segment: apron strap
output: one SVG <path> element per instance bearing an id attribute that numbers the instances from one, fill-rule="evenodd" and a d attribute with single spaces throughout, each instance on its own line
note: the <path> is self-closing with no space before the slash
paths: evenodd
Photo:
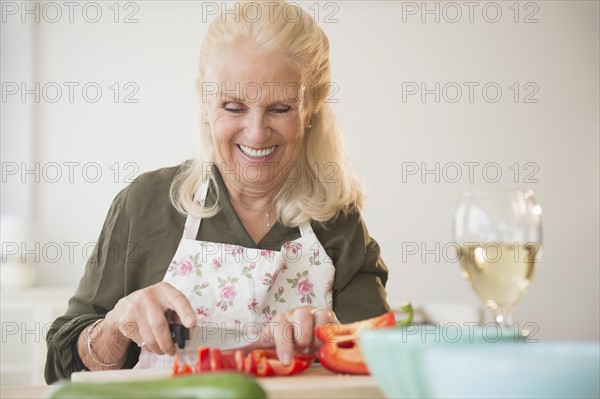
<path id="1" fill-rule="evenodd" d="M 298 226 L 302 237 L 306 237 L 312 234 L 314 234 L 311 226 L 309 222 L 305 222 Z"/>
<path id="2" fill-rule="evenodd" d="M 188 213 L 186 220 L 184 229 L 182 239 L 186 239 L 195 240 L 197 236 L 201 222 L 201 218 L 196 217 Z M 209 181 L 207 180 L 199 187 L 194 196 L 195 202 L 201 205 L 204 205 L 209 185 Z"/>

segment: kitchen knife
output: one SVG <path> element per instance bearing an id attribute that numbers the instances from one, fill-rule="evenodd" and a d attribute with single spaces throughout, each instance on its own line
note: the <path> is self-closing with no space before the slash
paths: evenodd
<path id="1" fill-rule="evenodd" d="M 177 354 L 181 362 L 186 362 L 193 365 L 197 359 L 197 353 L 198 347 L 202 346 L 224 350 L 243 349 L 257 342 L 260 337 L 260 330 L 255 325 L 248 328 L 244 328 L 228 329 L 221 326 L 217 323 L 203 323 L 197 325 L 191 329 L 188 329 L 184 326 L 180 324 L 170 324 L 169 326 L 172 338 L 177 347 Z"/>

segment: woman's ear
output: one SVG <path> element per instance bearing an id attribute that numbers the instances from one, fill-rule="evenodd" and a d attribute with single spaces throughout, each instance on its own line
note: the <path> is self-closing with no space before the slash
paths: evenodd
<path id="1" fill-rule="evenodd" d="M 310 115 L 305 118 L 304 127 L 305 125 L 305 130 L 308 130 L 312 128 L 312 115 Z"/>

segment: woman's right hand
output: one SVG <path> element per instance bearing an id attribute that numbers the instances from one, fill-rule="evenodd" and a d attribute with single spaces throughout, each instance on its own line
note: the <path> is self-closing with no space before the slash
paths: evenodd
<path id="1" fill-rule="evenodd" d="M 112 311 L 108 312 L 104 321 L 105 325 L 112 330 L 118 330 L 121 336 L 138 344 L 145 347 L 152 352 L 159 355 L 165 354 L 174 355 L 176 348 L 170 333 L 167 316 L 172 321 L 183 324 L 187 329 L 196 326 L 196 316 L 194 310 L 185 295 L 170 284 L 165 282 L 160 282 L 151 286 L 134 292 L 119 300 Z"/>

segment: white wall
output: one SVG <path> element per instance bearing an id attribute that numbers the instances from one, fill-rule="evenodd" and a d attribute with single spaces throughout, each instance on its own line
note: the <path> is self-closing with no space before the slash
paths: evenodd
<path id="1" fill-rule="evenodd" d="M 519 23 L 514 22 L 513 2 L 478 2 L 469 21 L 469 7 L 463 3 L 427 3 L 428 10 L 440 7 L 440 23 L 430 14 L 421 15 L 422 2 L 371 1 L 301 2 L 304 7 L 319 11 L 319 22 L 330 38 L 337 113 L 345 129 L 349 149 L 369 192 L 365 216 L 371 233 L 379 241 L 391 272 L 387 290 L 392 305 L 409 298 L 416 305 L 427 303 L 480 303 L 453 261 L 403 252 L 412 242 L 430 249 L 451 242 L 452 216 L 459 193 L 464 189 L 495 186 L 533 188 L 544 212 L 544 252 L 539 273 L 514 315 L 517 322 L 537 322 L 541 338 L 599 340 L 599 180 L 599 7 L 597 2 L 540 1 L 520 4 Z M 62 19 L 55 23 L 40 19 L 34 64 L 5 69 L 19 62 L 6 47 L 21 36 L 4 34 L 21 25 L 20 15 L 3 14 L 2 81 L 24 81 L 18 68 L 32 68 L 42 86 L 49 82 L 80 82 L 71 104 L 64 84 L 62 100 L 52 104 L 42 98 L 33 111 L 33 154 L 40 163 L 42 181 L 35 185 L 34 212 L 41 252 L 37 285 L 76 285 L 84 266 L 82 246 L 95 241 L 113 196 L 126 184 L 124 176 L 178 163 L 192 154 L 198 105 L 193 87 L 197 65 L 197 53 L 206 28 L 200 2 L 141 2 L 120 9 L 119 22 L 115 24 L 111 2 L 101 2 L 102 18 L 95 24 L 82 19 L 83 2 L 75 11 L 73 24 L 68 22 L 68 9 L 62 5 Z M 402 170 L 413 163 L 433 169 L 437 161 L 441 168 L 451 163 L 480 162 L 470 183 L 465 165 L 462 178 L 455 183 L 429 175 L 402 176 Z M 5 126 L 22 126 L 29 122 L 7 110 L 21 101 L 15 95 L 2 104 L 2 162 L 22 162 L 22 153 L 12 151 L 16 131 Z M 437 104 L 432 93 L 422 101 L 418 95 L 403 97 L 403 86 L 425 82 L 428 88 L 455 81 L 464 91 L 456 104 L 449 101 L 456 94 L 450 87 Z M 88 103 L 82 98 L 81 86 L 95 81 L 104 92 L 98 103 Z M 488 82 L 500 87 L 503 94 L 495 104 L 482 96 L 482 87 Z M 487 182 L 495 173 L 482 174 L 482 165 L 496 161 L 503 175 L 497 183 Z M 140 89 L 134 96 L 138 103 L 123 103 L 126 82 L 132 82 Z M 93 168 L 82 175 L 83 165 L 99 164 L 103 176 L 95 184 L 85 181 L 94 177 Z M 525 182 L 525 163 L 535 165 L 537 182 Z M 48 166 L 44 180 L 43 165 L 61 164 L 62 178 L 51 184 L 56 169 Z M 64 162 L 79 162 L 71 183 Z M 110 85 L 119 81 L 121 100 L 115 104 Z M 464 82 L 478 83 L 471 103 Z M 520 100 L 514 103 L 512 83 L 520 82 Z M 132 11 L 140 22 L 125 24 L 121 20 Z M 518 161 L 521 172 L 515 184 L 511 165 Z M 503 12 L 498 23 L 487 22 L 495 17 L 495 4 Z M 536 103 L 523 102 L 534 86 Z M 448 22 L 456 16 L 457 4 L 463 15 L 457 23 Z M 71 258 L 66 242 L 78 243 Z M 522 23 L 527 14 L 538 23 Z M 54 19 L 54 10 L 47 9 L 47 19 Z M 338 22 L 324 23 L 327 15 Z M 115 161 L 120 172 L 115 181 Z M 12 211 L 3 204 L 3 213 Z M 33 23 L 30 15 L 24 25 Z M 90 7 L 87 16 L 95 17 Z"/>

